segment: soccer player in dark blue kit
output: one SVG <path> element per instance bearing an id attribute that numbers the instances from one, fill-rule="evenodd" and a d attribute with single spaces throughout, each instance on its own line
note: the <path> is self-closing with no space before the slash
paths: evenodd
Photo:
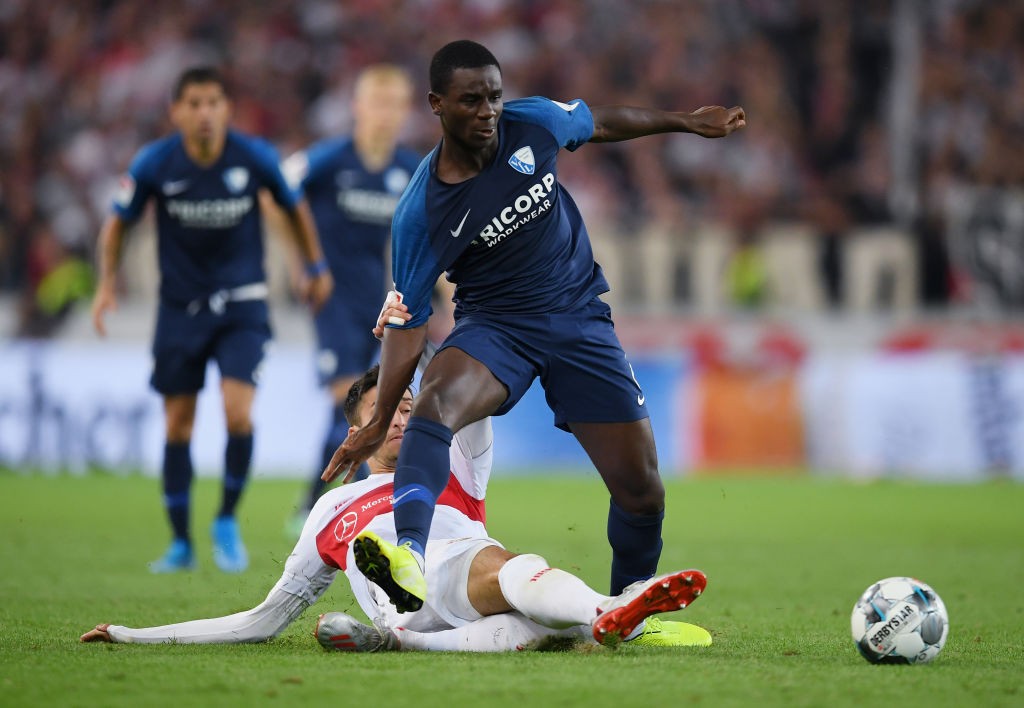
<path id="1" fill-rule="evenodd" d="M 100 280 L 92 308 L 95 328 L 104 336 L 104 313 L 116 307 L 116 270 L 126 228 L 140 217 L 149 199 L 155 200 L 160 274 L 158 317 L 152 350 L 155 363 L 150 383 L 163 397 L 166 429 L 163 474 L 164 501 L 174 535 L 166 554 L 149 566 L 155 572 L 169 572 L 193 568 L 194 559 L 189 527 L 192 470 L 190 443 L 198 391 L 203 387 L 208 359 L 214 359 L 219 367 L 227 431 L 222 503 L 211 530 L 216 565 L 228 573 L 245 570 L 249 561 L 234 514 L 247 479 L 253 450 L 251 411 L 259 367 L 271 335 L 266 297 L 262 222 L 258 206 L 258 190 L 267 189 L 288 214 L 292 234 L 308 267 L 307 299 L 316 309 L 327 299 L 333 286 L 308 206 L 290 190 L 280 170 L 276 152 L 268 143 L 229 129 L 230 105 L 223 79 L 215 69 L 202 67 L 184 71 L 174 87 L 170 115 L 177 132 L 142 148 L 132 162 L 99 237 Z"/>
<path id="2" fill-rule="evenodd" d="M 431 285 L 442 270 L 456 286 L 456 326 L 426 370 L 402 444 L 395 477 L 394 505 L 398 547 L 367 534 L 356 538 L 355 547 L 360 569 L 385 590 L 399 610 L 417 610 L 426 594 L 421 561 L 436 499 L 449 478 L 446 462 L 453 431 L 489 415 L 501 415 L 513 406 L 539 376 L 557 425 L 576 436 L 606 484 L 611 497 L 607 531 L 612 550 L 611 591 L 614 595 L 635 582 L 650 583 L 639 592 L 655 592 L 665 497 L 644 397 L 617 339 L 608 307 L 598 297 L 610 288 L 594 258 L 582 218 L 570 196 L 558 182 L 556 158 L 560 148 L 573 150 L 588 142 L 620 141 L 665 132 L 690 132 L 706 137 L 722 137 L 745 125 L 744 109 L 711 106 L 689 113 L 620 106 L 590 107 L 580 99 L 565 103 L 537 97 L 503 103 L 501 72 L 496 58 L 482 45 L 466 40 L 449 43 L 435 54 L 430 65 L 430 105 L 442 126 L 442 141 L 422 162 L 400 202 L 393 224 L 393 266 L 395 285 L 411 318 L 393 321 L 383 338 L 378 399 L 374 416 L 337 450 L 323 477 L 347 474 L 379 445 L 423 348 Z"/>
<path id="3" fill-rule="evenodd" d="M 422 157 L 397 143 L 411 110 L 412 82 L 406 71 L 397 66 L 381 64 L 363 68 L 356 81 L 352 101 L 353 128 L 351 135 L 325 140 L 291 156 L 283 164 L 283 171 L 291 186 L 306 195 L 336 287 L 331 296 L 314 318 L 318 348 L 317 362 L 321 383 L 329 387 L 333 405 L 333 417 L 323 448 L 323 456 L 302 507 L 289 524 L 289 531 L 297 538 L 310 510 L 326 487 L 320 476 L 335 450 L 344 441 L 349 425 L 343 411 L 347 390 L 377 359 L 380 344 L 370 333 L 376 322 L 390 274 L 385 265 L 392 218 L 399 199 Z"/>

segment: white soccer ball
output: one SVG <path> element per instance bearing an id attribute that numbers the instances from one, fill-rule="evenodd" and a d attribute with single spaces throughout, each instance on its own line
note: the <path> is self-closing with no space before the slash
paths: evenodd
<path id="1" fill-rule="evenodd" d="M 910 577 L 890 577 L 872 584 L 855 604 L 851 617 L 852 638 L 863 657 L 873 663 L 925 663 L 934 659 L 945 644 L 948 632 L 948 614 L 943 602 L 936 592 L 926 584 Z"/>

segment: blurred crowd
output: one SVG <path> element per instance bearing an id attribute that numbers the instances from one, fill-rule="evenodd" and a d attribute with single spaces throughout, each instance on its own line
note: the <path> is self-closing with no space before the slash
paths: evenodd
<path id="1" fill-rule="evenodd" d="M 727 306 L 758 308 L 771 302 L 773 291 L 764 233 L 787 224 L 811 256 L 781 261 L 808 268 L 789 277 L 812 278 L 822 298 L 806 306 L 843 307 L 850 266 L 846 245 L 849 235 L 877 225 L 896 229 L 913 261 L 913 306 L 938 306 L 970 300 L 979 271 L 959 260 L 948 203 L 965 188 L 1011 190 L 1024 184 L 1024 3 L 992 0 L 692 0 L 620 2 L 589 0 L 284 0 L 260 4 L 241 0 L 84 0 L 53 2 L 4 0 L 0 13 L 0 292 L 23 294 L 23 334 L 45 334 L 74 300 L 88 294 L 97 231 L 117 180 L 137 148 L 169 130 L 166 113 L 171 83 L 183 68 L 205 62 L 223 66 L 232 88 L 236 127 L 269 138 L 283 154 L 349 128 L 348 97 L 358 69 L 372 62 L 395 62 L 411 69 L 421 100 L 406 142 L 426 152 L 440 133 L 426 102 L 426 68 L 433 51 L 451 39 L 470 37 L 488 46 L 502 62 L 507 99 L 530 94 L 686 110 L 709 104 L 744 105 L 749 128 L 721 142 L 676 135 L 582 149 L 561 160 L 562 177 L 590 223 L 599 259 L 612 270 L 617 299 L 626 304 L 685 307 L 697 300 L 702 268 L 709 268 Z M 718 260 L 696 256 L 702 234 L 723 234 Z M 650 267 L 669 271 L 648 279 Z"/>

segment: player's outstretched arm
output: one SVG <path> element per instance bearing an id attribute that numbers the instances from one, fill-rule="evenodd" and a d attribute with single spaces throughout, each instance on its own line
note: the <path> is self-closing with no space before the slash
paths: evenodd
<path id="1" fill-rule="evenodd" d="M 704 106 L 691 113 L 662 111 L 657 109 L 622 106 L 598 106 L 591 109 L 594 122 L 594 132 L 590 142 L 617 142 L 660 133 L 679 132 L 692 133 L 708 138 L 724 137 L 746 125 L 744 109 L 738 106 L 730 108 L 718 106 Z"/>
<path id="2" fill-rule="evenodd" d="M 174 624 L 144 628 L 130 628 L 108 623 L 100 624 L 80 637 L 81 642 L 140 643 L 155 644 L 172 642 L 184 644 L 229 644 L 262 642 L 277 636 L 303 612 L 310 602 L 303 598 L 285 591 L 276 586 L 261 604 L 249 610 L 222 617 L 193 620 Z"/>
<path id="3" fill-rule="evenodd" d="M 126 224 L 118 215 L 109 215 L 103 224 L 98 240 L 99 280 L 91 307 L 91 311 L 94 328 L 101 337 L 106 335 L 104 316 L 107 310 L 117 310 L 116 285 L 116 276 Z"/>

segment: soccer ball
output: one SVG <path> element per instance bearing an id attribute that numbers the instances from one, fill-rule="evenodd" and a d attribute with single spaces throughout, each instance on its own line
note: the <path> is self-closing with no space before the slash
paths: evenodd
<path id="1" fill-rule="evenodd" d="M 873 663 L 925 663 L 934 659 L 944 646 L 948 632 L 948 615 L 943 602 L 931 587 L 921 581 L 907 577 L 890 577 L 872 584 L 855 604 L 851 617 L 852 638 L 863 657 Z"/>

